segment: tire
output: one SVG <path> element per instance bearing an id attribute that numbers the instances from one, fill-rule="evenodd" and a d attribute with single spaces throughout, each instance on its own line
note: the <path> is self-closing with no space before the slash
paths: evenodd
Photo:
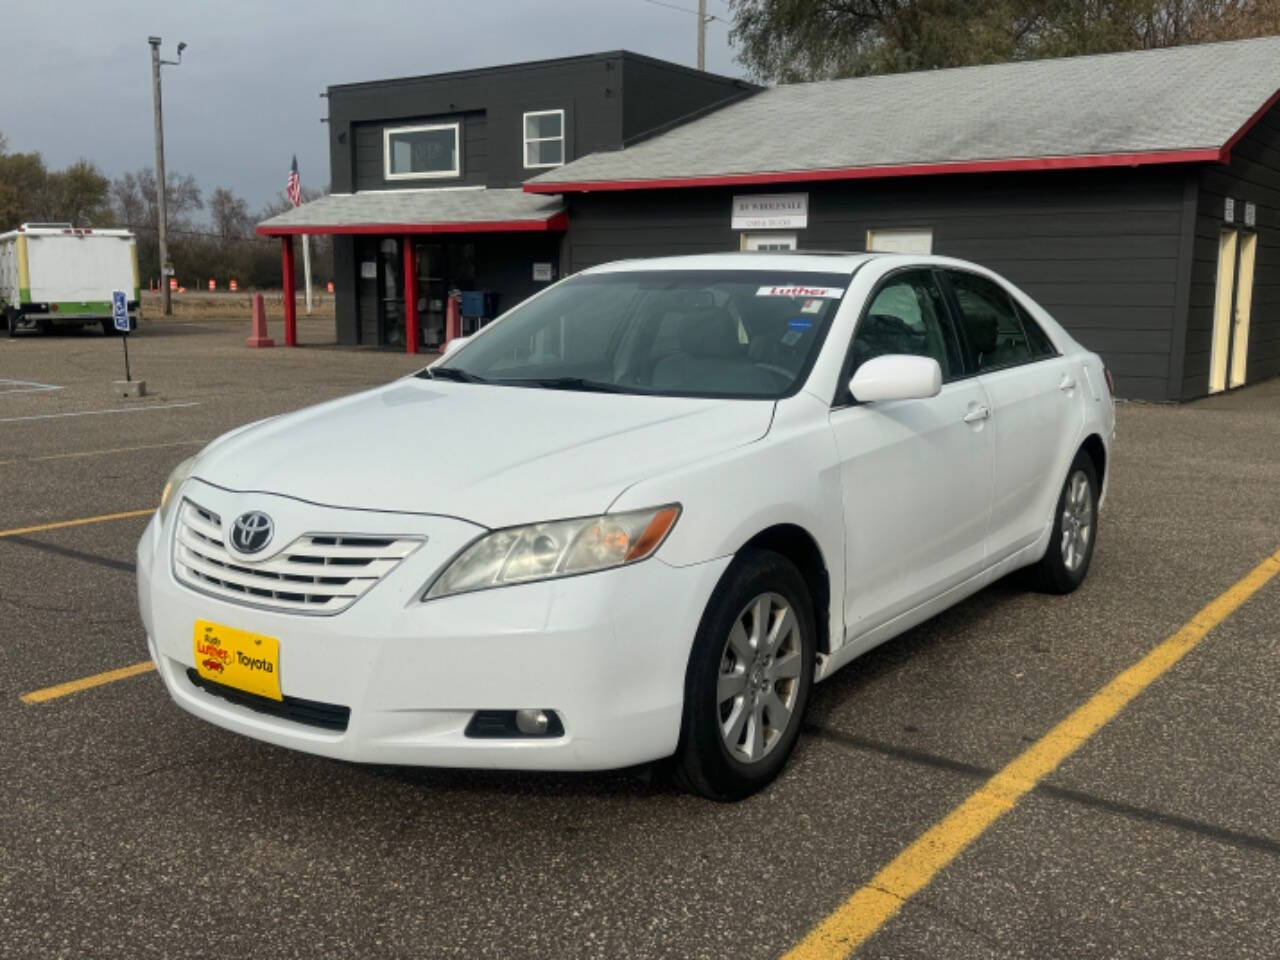
<path id="1" fill-rule="evenodd" d="M 686 674 L 681 738 L 670 769 L 677 786 L 719 802 L 742 799 L 771 783 L 784 767 L 798 737 L 813 678 L 816 630 L 812 600 L 798 568 L 777 552 L 751 549 L 739 555 L 725 573 L 709 601 L 696 634 Z M 721 700 L 721 676 L 741 678 L 727 683 Z M 769 623 L 774 630 L 761 634 L 754 624 Z M 767 643 L 771 632 L 777 647 L 761 649 L 760 641 Z"/>
<path id="2" fill-rule="evenodd" d="M 1078 588 L 1086 578 L 1097 538 L 1098 518 L 1098 482 L 1093 460 L 1084 450 L 1079 450 L 1073 460 L 1056 505 L 1051 536 L 1045 555 L 1033 571 L 1036 584 L 1043 591 L 1056 594 L 1068 594 Z"/>
<path id="3" fill-rule="evenodd" d="M 17 313 L 11 309 L 4 310 L 8 337 L 12 338 L 17 335 Z"/>
<path id="4" fill-rule="evenodd" d="M 115 334 L 114 321 L 105 319 L 100 321 L 102 332 L 104 336 L 111 336 Z"/>

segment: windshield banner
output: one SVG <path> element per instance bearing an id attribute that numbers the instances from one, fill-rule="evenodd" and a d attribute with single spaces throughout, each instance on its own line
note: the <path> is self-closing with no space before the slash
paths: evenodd
<path id="1" fill-rule="evenodd" d="M 757 296 L 770 296 L 796 298 L 821 298 L 840 299 L 845 293 L 844 288 L 814 286 L 784 285 L 782 286 L 762 286 L 758 288 Z"/>

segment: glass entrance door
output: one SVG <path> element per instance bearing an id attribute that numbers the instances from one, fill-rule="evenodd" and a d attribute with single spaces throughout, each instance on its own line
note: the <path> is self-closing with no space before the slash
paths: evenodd
<path id="1" fill-rule="evenodd" d="M 405 334 L 404 325 L 404 299 L 403 262 L 400 240 L 391 236 L 379 242 L 378 273 L 379 300 L 378 319 L 378 341 L 380 345 L 403 347 Z"/>

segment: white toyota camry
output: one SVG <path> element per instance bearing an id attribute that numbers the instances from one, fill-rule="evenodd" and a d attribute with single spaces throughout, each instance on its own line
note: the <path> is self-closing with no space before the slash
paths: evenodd
<path id="1" fill-rule="evenodd" d="M 668 759 L 678 783 L 712 798 L 740 798 L 775 778 L 796 741 L 810 687 L 856 657 L 1016 569 L 1029 566 L 1042 588 L 1062 594 L 1080 585 L 1090 566 L 1114 433 L 1114 404 L 1105 367 L 1024 293 L 983 267 L 941 257 L 746 253 L 621 262 L 581 272 L 524 302 L 424 371 L 373 390 L 233 430 L 175 469 L 138 548 L 138 594 L 151 654 L 174 701 L 213 724 L 273 743 L 349 761 L 578 771 Z"/>

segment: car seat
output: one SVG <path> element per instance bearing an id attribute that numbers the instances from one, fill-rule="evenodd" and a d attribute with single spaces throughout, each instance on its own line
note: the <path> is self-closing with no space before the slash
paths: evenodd
<path id="1" fill-rule="evenodd" d="M 681 352 L 663 357 L 654 367 L 651 382 L 656 389 L 683 391 L 702 391 L 710 387 L 732 392 L 758 392 L 759 384 L 752 390 L 754 380 L 745 353 L 745 346 L 739 341 L 737 321 L 726 307 L 715 305 L 669 314 L 677 324 Z"/>

